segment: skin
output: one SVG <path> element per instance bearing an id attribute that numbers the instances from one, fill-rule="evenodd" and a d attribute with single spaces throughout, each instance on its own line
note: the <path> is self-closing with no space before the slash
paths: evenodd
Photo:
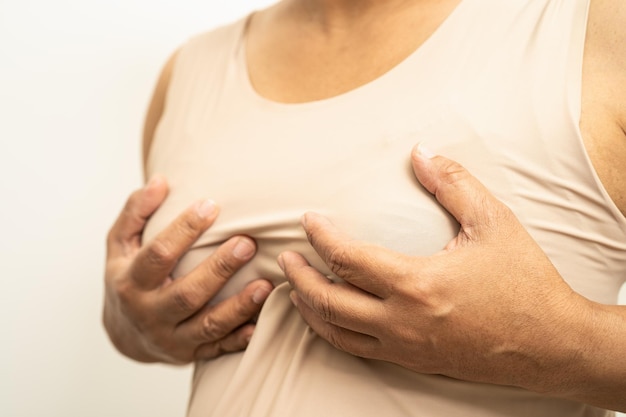
<path id="1" fill-rule="evenodd" d="M 255 241 L 246 236 L 235 236 L 226 242 L 191 273 L 174 281 L 169 276 L 178 261 L 201 234 L 208 230 L 218 215 L 219 209 L 213 201 L 210 213 L 203 215 L 200 209 L 207 201 L 195 202 L 151 242 L 142 242 L 143 230 L 150 217 L 167 197 L 168 186 L 165 178 L 157 175 L 149 180 L 145 187 L 132 193 L 108 234 L 105 276 L 105 296 L 102 320 L 110 339 L 119 352 L 130 358 L 143 362 L 160 362 L 183 365 L 195 360 L 208 360 L 224 354 L 245 349 L 254 331 L 253 319 L 258 315 L 265 300 L 273 288 L 271 283 L 261 279 L 252 282 L 238 294 L 210 308 L 205 306 L 241 267 L 252 259 L 256 251 Z M 171 56 L 162 70 L 151 100 L 145 120 L 142 147 L 145 168 L 153 137 L 166 103 L 167 91 L 178 51 Z"/>
<path id="2" fill-rule="evenodd" d="M 586 149 L 602 183 L 622 214 L 626 215 L 626 176 L 623 169 L 626 158 L 626 25 L 626 3 L 613 0 L 592 0 L 590 10 L 583 65 L 582 108 L 580 126 Z"/>
<path id="3" fill-rule="evenodd" d="M 494 198 L 480 183 L 458 164 L 443 157 L 424 158 L 416 151 L 413 156 L 413 168 L 418 179 L 461 224 L 460 233 L 442 251 L 430 257 L 411 257 L 363 242 L 352 240 L 322 216 L 308 212 L 303 219 L 303 226 L 311 244 L 329 268 L 346 283 L 333 283 L 311 266 L 302 255 L 292 252 L 281 253 L 278 261 L 293 288 L 291 298 L 305 320 L 314 331 L 337 348 L 358 356 L 389 361 L 421 373 L 446 375 L 457 379 L 513 386 L 617 410 L 626 410 L 626 366 L 622 358 L 626 348 L 626 308 L 594 303 L 574 292 L 564 281 L 546 256 L 507 207 Z"/>
<path id="4" fill-rule="evenodd" d="M 212 255 L 187 275 L 173 281 L 169 276 L 179 259 L 191 245 L 215 221 L 219 210 L 211 200 L 195 202 L 151 242 L 142 245 L 141 234 L 148 218 L 164 200 L 167 194 L 167 185 L 162 177 L 154 177 L 144 188 L 133 192 L 108 235 L 103 322 L 111 340 L 119 351 L 130 358 L 143 362 L 162 362 L 182 365 L 193 360 L 208 359 L 245 348 L 253 331 L 253 325 L 247 323 L 259 312 L 263 302 L 272 290 L 271 283 L 261 280 L 250 283 L 242 292 L 212 307 L 205 306 L 237 270 L 253 257 L 256 250 L 255 242 L 245 236 L 236 236 L 228 240 Z"/>
<path id="5" fill-rule="evenodd" d="M 187 275 L 174 281 L 168 276 L 178 260 L 198 237 L 214 223 L 219 210 L 211 200 L 195 202 L 151 242 L 142 245 L 141 234 L 148 218 L 167 196 L 167 185 L 163 178 L 155 177 L 143 188 L 133 193 L 108 235 L 103 322 L 111 340 L 120 352 L 133 359 L 143 362 L 162 362 L 176 364 L 184 364 L 196 359 L 208 359 L 245 348 L 252 334 L 253 326 L 249 322 L 260 310 L 272 287 L 270 283 L 262 280 L 250 283 L 242 292 L 212 307 L 205 306 L 236 271 L 254 256 L 256 247 L 251 238 L 236 236 L 228 240 L 212 255 Z"/>
<path id="6" fill-rule="evenodd" d="M 508 208 L 494 198 L 461 166 L 442 157 L 424 158 L 416 149 L 412 158 L 415 176 L 461 224 L 460 234 L 440 253 L 428 258 L 407 257 L 383 248 L 352 240 L 321 216 L 309 212 L 302 221 L 312 246 L 345 284 L 331 283 L 300 255 L 286 251 L 278 260 L 293 288 L 292 300 L 313 330 L 336 347 L 354 355 L 390 361 L 418 372 L 448 375 L 460 379 L 515 386 L 616 410 L 626 410 L 626 362 L 622 359 L 626 348 L 626 307 L 596 304 L 573 292 Z M 626 150 L 625 122 L 626 72 L 626 6 L 619 1 L 594 0 L 590 11 L 589 30 L 585 46 L 581 126 L 584 142 L 599 177 L 620 211 L 626 214 L 626 183 L 623 173 Z M 323 85 L 316 91 L 296 88 L 299 82 L 313 87 L 326 70 L 315 67 L 308 56 L 296 53 L 297 48 L 286 43 L 272 46 L 286 50 L 274 73 L 251 76 L 259 92 L 274 99 L 295 102 L 340 94 L 345 84 Z M 325 22 L 350 22 L 352 2 L 336 2 L 331 6 L 319 0 L 318 37 L 311 36 L 309 41 L 329 44 L 355 41 L 339 29 Z M 268 39 L 249 52 L 250 68 L 256 68 L 255 59 L 264 62 L 261 45 L 269 51 L 274 41 L 267 32 L 279 12 L 258 19 L 268 21 L 259 37 Z M 311 49 L 328 55 L 314 59 L 325 64 L 339 58 L 320 46 Z M 357 64 L 347 74 L 365 64 L 355 56 L 349 61 Z M 290 67 L 302 80 L 292 82 Z M 281 73 L 282 77 L 274 83 L 266 82 Z M 297 44 L 297 37 L 281 35 Z M 271 71 L 268 64 L 255 71 Z M 376 29 L 376 23 L 370 23 L 369 34 Z M 409 26 L 399 24 L 390 32 Z M 279 53 L 270 59 L 281 59 Z"/>
<path id="7" fill-rule="evenodd" d="M 345 284 L 332 284 L 311 267 L 301 255 L 286 251 L 278 260 L 293 288 L 292 299 L 313 330 L 338 348 L 356 355 L 386 360 L 420 372 L 443 374 L 462 379 L 514 386 L 618 410 L 626 410 L 626 365 L 624 361 L 626 321 L 625 307 L 594 304 L 571 290 L 508 208 L 491 196 L 484 187 L 459 165 L 440 156 L 429 159 L 414 150 L 412 160 L 417 179 L 458 219 L 462 231 L 441 253 L 429 258 L 408 257 L 366 243 L 353 241 L 325 219 L 314 214 L 305 215 L 303 225 L 312 245 Z M 349 91 L 382 75 L 417 48 L 460 1 L 456 0 L 286 0 L 255 14 L 247 29 L 247 50 L 251 82 L 259 94 L 271 100 L 292 103 L 323 99 Z M 188 240 L 172 238 L 175 229 L 163 232 L 162 241 L 170 241 L 171 251 L 152 280 L 139 276 L 150 265 L 140 242 L 142 226 L 166 195 L 165 183 L 136 192 L 110 232 L 104 321 L 113 341 L 123 353 L 140 360 L 188 361 L 197 356 L 198 346 L 210 345 L 208 357 L 244 347 L 252 327 L 239 327 L 259 310 L 249 300 L 256 284 L 269 291 L 269 282 L 254 282 L 219 313 L 202 307 L 220 285 L 210 284 L 218 277 L 221 284 L 245 261 L 235 261 L 228 241 L 221 250 L 223 258 L 206 261 L 218 265 L 231 262 L 222 274 L 208 266 L 193 279 L 180 281 L 181 294 L 184 283 L 200 282 L 202 303 L 184 303 L 187 317 L 173 325 L 170 313 L 182 318 L 175 295 L 166 273 L 200 232 L 210 226 L 212 218 L 194 222 L 180 220 Z M 584 58 L 581 127 L 585 146 L 602 183 L 622 213 L 626 213 L 626 182 L 622 169 L 626 156 L 626 31 L 626 6 L 618 0 L 592 0 Z M 146 155 L 163 107 L 175 54 L 163 71 L 147 118 L 143 149 Z M 182 323 L 193 323 L 196 334 L 206 320 L 221 322 L 220 332 L 200 343 L 190 343 L 191 333 L 178 333 L 178 344 L 168 340 Z M 161 296 L 162 305 L 178 305 L 170 310 L 160 309 L 144 300 L 157 300 Z M 174 345 L 187 346 L 184 353 L 173 354 Z"/>

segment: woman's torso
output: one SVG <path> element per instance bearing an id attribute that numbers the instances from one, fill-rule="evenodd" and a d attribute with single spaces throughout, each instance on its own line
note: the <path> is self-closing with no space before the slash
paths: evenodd
<path id="1" fill-rule="evenodd" d="M 181 261 L 174 274 L 183 275 L 233 234 L 248 234 L 258 242 L 258 255 L 226 285 L 219 298 L 234 294 L 252 279 L 265 277 L 278 286 L 266 303 L 248 350 L 197 365 L 189 415 L 241 416 L 394 415 L 437 416 L 582 416 L 603 415 L 600 410 L 515 389 L 455 381 L 449 378 L 416 374 L 386 363 L 356 358 L 338 351 L 310 332 L 288 300 L 285 280 L 276 263 L 276 255 L 287 248 L 301 252 L 317 267 L 327 270 L 308 244 L 298 222 L 305 210 L 321 211 L 352 236 L 413 255 L 428 255 L 441 249 L 456 233 L 457 224 L 414 179 L 409 164 L 410 149 L 418 142 L 463 164 L 515 212 L 573 288 L 585 296 L 604 303 L 614 303 L 626 272 L 626 222 L 599 182 L 586 155 L 579 128 L 582 55 L 587 1 L 505 1 L 465 0 L 417 51 L 384 75 L 356 89 L 328 99 L 298 104 L 281 104 L 261 97 L 250 84 L 243 44 L 244 21 L 195 37 L 179 53 L 164 114 L 151 151 L 148 169 L 165 175 L 172 186 L 169 198 L 150 221 L 145 236 L 148 240 L 197 197 L 213 197 L 223 209 L 217 222 Z M 497 19 L 483 13 L 487 6 Z"/>

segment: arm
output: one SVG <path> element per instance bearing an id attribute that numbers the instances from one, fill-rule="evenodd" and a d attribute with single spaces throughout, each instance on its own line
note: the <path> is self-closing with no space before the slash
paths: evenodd
<path id="1" fill-rule="evenodd" d="M 146 222 L 167 196 L 168 188 L 165 179 L 156 175 L 141 189 L 134 192 L 108 234 L 103 322 L 111 341 L 121 353 L 133 359 L 144 362 L 186 363 L 198 359 L 210 359 L 223 353 L 241 350 L 248 345 L 254 326 L 248 323 L 260 310 L 262 304 L 273 288 L 266 280 L 254 281 L 238 294 L 214 306 L 205 307 L 233 274 L 254 256 L 256 249 L 254 242 L 247 237 L 236 236 L 228 240 L 213 254 L 186 276 L 171 281 L 169 275 L 180 258 L 197 238 L 212 225 L 218 214 L 218 209 L 210 200 L 200 201 L 193 204 L 151 242 L 142 243 L 142 235 Z M 143 145 L 145 163 L 153 135 L 164 108 L 166 93 L 176 54 L 174 54 L 163 70 L 150 105 L 146 120 Z"/>
<path id="2" fill-rule="evenodd" d="M 462 225 L 459 234 L 442 252 L 430 257 L 411 257 L 347 238 L 323 217 L 309 213 L 304 218 L 303 224 L 312 245 L 337 276 L 344 279 L 346 283 L 331 283 L 295 252 L 282 253 L 279 262 L 294 289 L 292 299 L 304 318 L 318 334 L 340 349 L 359 356 L 389 361 L 421 373 L 442 374 L 459 379 L 513 386 L 611 409 L 626 410 L 626 336 L 626 307 L 599 305 L 579 296 L 565 283 L 549 260 L 508 208 L 494 197 L 461 166 L 442 157 L 427 158 L 414 151 L 413 164 L 417 178 Z"/>
<path id="3" fill-rule="evenodd" d="M 153 93 L 148 109 L 144 123 L 143 137 L 142 142 L 142 150 L 144 174 L 147 178 L 147 162 L 151 146 L 155 132 L 164 110 L 170 81 L 179 52 L 177 49 L 169 58 L 162 70 Z"/>
<path id="4" fill-rule="evenodd" d="M 461 167 L 441 157 L 426 159 L 415 154 L 413 160 L 417 177 L 462 224 L 461 234 L 441 253 L 429 258 L 408 258 L 364 243 L 350 242 L 325 220 L 313 215 L 306 216 L 305 229 L 313 245 L 337 274 L 350 284 L 332 284 L 310 267 L 302 257 L 293 253 L 282 254 L 280 261 L 294 289 L 293 299 L 301 313 L 314 330 L 337 347 L 356 355 L 391 361 L 419 372 L 443 374 L 463 379 L 514 386 L 626 412 L 626 307 L 594 303 L 576 294 L 566 285 L 544 254 L 506 207 L 496 200 Z M 581 126 L 585 145 L 600 179 L 621 212 L 626 216 L 626 178 L 623 167 L 626 156 L 626 3 L 618 0 L 592 0 L 585 48 Z"/>

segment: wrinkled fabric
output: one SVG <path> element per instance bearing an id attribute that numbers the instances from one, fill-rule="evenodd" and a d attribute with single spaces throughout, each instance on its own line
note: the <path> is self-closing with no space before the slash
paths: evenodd
<path id="1" fill-rule="evenodd" d="M 165 203 L 150 220 L 143 239 L 149 240 L 197 198 L 213 198 L 222 209 L 215 225 L 200 238 L 175 269 L 174 276 L 186 274 L 233 234 L 247 234 L 258 243 L 258 255 L 231 279 L 214 303 L 237 292 L 253 279 L 265 277 L 277 285 L 260 314 L 256 330 L 247 351 L 196 364 L 188 415 L 192 417 L 274 417 L 291 416 L 540 417 L 609 416 L 613 413 L 573 402 L 545 397 L 521 389 L 465 382 L 441 376 L 421 375 L 384 362 L 362 359 L 336 350 L 307 327 L 288 298 L 289 288 L 275 258 L 286 249 L 302 252 L 315 267 L 332 275 L 309 245 L 298 221 L 308 209 L 324 214 L 349 235 L 411 255 L 429 255 L 442 249 L 458 230 L 458 225 L 415 180 L 410 165 L 410 151 L 417 142 L 464 165 L 513 210 L 574 290 L 595 301 L 614 304 L 626 273 L 626 222 L 599 182 L 584 148 L 579 131 L 582 56 L 589 0 L 464 0 L 423 45 L 393 69 L 368 84 L 329 99 L 299 104 L 276 103 L 258 95 L 248 79 L 244 38 L 245 19 L 194 37 L 179 52 L 165 107 L 149 157 L 148 172 L 166 175 L 172 189 Z"/>

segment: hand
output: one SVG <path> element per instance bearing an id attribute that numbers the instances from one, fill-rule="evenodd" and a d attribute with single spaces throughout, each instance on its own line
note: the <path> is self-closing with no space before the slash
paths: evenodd
<path id="1" fill-rule="evenodd" d="M 245 349 L 255 326 L 249 322 L 260 310 L 273 286 L 263 279 L 252 282 L 239 294 L 210 307 L 206 305 L 234 273 L 255 255 L 256 244 L 248 237 L 236 236 L 225 242 L 214 253 L 187 275 L 174 280 L 169 277 L 178 260 L 198 237 L 213 224 L 219 209 L 210 201 L 199 201 L 186 210 L 152 241 L 142 247 L 141 236 L 147 220 L 163 201 L 168 191 L 165 181 L 157 176 L 142 189 L 134 192 L 108 234 L 103 321 L 110 338 L 120 352 L 138 361 L 183 364 L 198 359 L 210 359 L 225 353 Z"/>
<path id="2" fill-rule="evenodd" d="M 441 252 L 429 257 L 411 257 L 363 242 L 351 240 L 322 216 L 310 213 L 303 216 L 303 225 L 311 244 L 333 272 L 346 282 L 331 282 L 297 253 L 286 252 L 279 255 L 279 262 L 293 288 L 291 296 L 302 316 L 315 332 L 339 349 L 358 356 L 389 361 L 421 373 L 441 374 L 460 379 L 518 386 L 545 391 L 554 388 L 554 384 L 567 384 L 564 371 L 574 362 L 580 335 L 568 330 L 569 316 L 585 317 L 587 307 L 586 300 L 574 293 L 561 277 L 544 253 L 508 208 L 494 197 L 460 165 L 442 157 L 427 158 L 416 149 L 412 156 L 414 171 L 418 179 L 460 223 L 460 232 Z"/>

